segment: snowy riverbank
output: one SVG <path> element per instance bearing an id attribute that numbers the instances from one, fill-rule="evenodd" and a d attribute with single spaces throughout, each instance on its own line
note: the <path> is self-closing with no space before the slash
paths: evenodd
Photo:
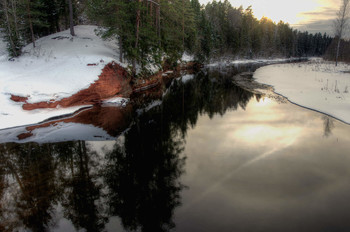
<path id="1" fill-rule="evenodd" d="M 303 63 L 281 64 L 266 66 L 258 69 L 254 74 L 254 78 L 259 82 L 273 86 L 275 92 L 287 98 L 291 102 L 310 109 L 321 112 L 336 118 L 349 124 L 350 122 L 350 66 L 343 63 L 339 64 L 336 68 L 333 62 L 327 62 L 320 60 L 311 60 L 313 61 Z"/>
<path id="2" fill-rule="evenodd" d="M 216 67 L 220 66 L 237 65 L 257 64 L 273 64 L 277 63 L 288 62 L 298 61 L 302 58 L 272 58 L 268 59 L 236 59 L 234 60 L 228 59 L 217 61 L 211 62 L 205 66 L 209 67 Z"/>
<path id="3" fill-rule="evenodd" d="M 59 100 L 63 98 L 71 96 L 79 91 L 88 87 L 98 78 L 106 64 L 112 61 L 117 62 L 119 55 L 119 51 L 118 47 L 114 41 L 104 41 L 94 33 L 98 26 L 75 26 L 76 36 L 72 37 L 67 30 L 41 38 L 36 41 L 36 48 L 33 48 L 32 44 L 27 45 L 23 50 L 23 55 L 10 62 L 5 52 L 0 53 L 0 129 L 22 125 L 37 123 L 48 118 L 75 112 L 79 107 L 49 109 L 28 111 L 24 111 L 21 107 L 22 103 L 16 103 L 10 100 L 11 94 L 28 98 L 27 102 L 31 103 L 35 102 Z M 5 47 L 3 42 L 0 46 L 2 51 Z"/>
<path id="4" fill-rule="evenodd" d="M 68 99 L 79 92 L 85 91 L 90 87 L 98 80 L 101 82 L 101 74 L 107 64 L 112 62 L 126 68 L 129 64 L 118 62 L 119 58 L 119 48 L 115 40 L 104 40 L 96 35 L 97 26 L 80 25 L 82 26 L 75 26 L 75 32 L 76 36 L 72 37 L 68 30 L 57 33 L 38 39 L 35 48 L 30 44 L 23 48 L 22 53 L 20 57 L 9 60 L 6 50 L 6 45 L 2 40 L 0 35 L 0 79 L 0 129 L 14 127 L 23 125 L 34 124 L 53 117 L 70 114 L 78 110 L 81 106 L 64 108 L 59 105 L 55 108 L 49 109 L 38 109 L 27 111 L 22 109 L 25 100 L 25 104 L 37 103 L 40 105 L 46 105 L 57 102 L 63 99 Z M 118 99 L 115 101 L 107 100 L 108 104 L 121 105 L 126 103 L 125 99 Z M 187 54 L 183 54 L 182 61 L 187 62 L 193 60 L 193 56 Z M 150 69 L 156 73 L 160 67 L 150 64 Z M 14 99 L 21 99 L 15 102 L 10 99 L 13 94 Z M 81 94 L 90 99 L 85 92 Z M 103 93 L 107 92 L 103 88 Z M 116 68 L 112 69 L 117 72 Z M 116 92 L 117 88 L 112 91 Z M 99 86 L 103 86 L 104 82 Z"/>

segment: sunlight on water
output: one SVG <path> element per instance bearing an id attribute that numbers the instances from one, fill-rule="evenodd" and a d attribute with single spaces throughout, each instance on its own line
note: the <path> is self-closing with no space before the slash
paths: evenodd
<path id="1" fill-rule="evenodd" d="M 123 110 L 99 107 L 93 108 L 81 118 L 86 125 L 118 138 L 108 141 L 96 136 L 95 129 L 90 132 L 73 127 L 73 135 L 57 128 L 62 136 L 47 138 L 51 132 L 32 138 L 39 143 L 0 143 L 0 230 L 17 231 L 172 231 L 191 232 L 234 231 L 303 232 L 334 231 L 349 231 L 350 225 L 348 219 L 350 188 L 350 127 L 329 117 L 294 105 L 273 96 L 269 97 L 247 91 L 232 82 L 232 75 L 214 71 L 200 72 L 196 77 L 185 82 L 175 80 L 164 95 L 154 94 L 155 97 Z M 18 127 L 10 131 L 16 138 L 16 132 L 31 129 Z M 92 139 L 92 141 L 74 140 L 78 137 Z"/>

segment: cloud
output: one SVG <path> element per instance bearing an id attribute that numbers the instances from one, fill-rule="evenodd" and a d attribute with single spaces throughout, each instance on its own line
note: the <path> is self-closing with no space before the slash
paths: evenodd
<path id="1" fill-rule="evenodd" d="M 325 19 L 323 20 L 313 20 L 305 23 L 301 23 L 292 25 L 292 27 L 301 31 L 307 31 L 311 33 L 316 33 L 321 32 L 323 35 L 323 33 L 327 33 L 329 35 L 333 36 L 333 19 Z"/>
<path id="2" fill-rule="evenodd" d="M 299 13 L 301 16 L 317 18 L 324 18 L 322 19 L 329 18 L 334 18 L 336 16 L 337 10 L 335 8 L 329 7 L 322 7 L 317 11 L 303 12 Z"/>

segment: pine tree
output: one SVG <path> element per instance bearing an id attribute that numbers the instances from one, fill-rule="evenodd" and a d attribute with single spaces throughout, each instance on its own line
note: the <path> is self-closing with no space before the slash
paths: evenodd
<path id="1" fill-rule="evenodd" d="M 17 16 L 18 14 L 17 1 L 13 0 L 3 0 L 2 3 L 3 14 L 2 15 L 2 26 L 4 29 L 4 38 L 6 43 L 7 41 L 7 48 L 10 57 L 17 57 L 21 54 L 21 50 L 23 46 L 22 42 L 20 38 L 20 33 L 18 27 L 18 23 Z"/>

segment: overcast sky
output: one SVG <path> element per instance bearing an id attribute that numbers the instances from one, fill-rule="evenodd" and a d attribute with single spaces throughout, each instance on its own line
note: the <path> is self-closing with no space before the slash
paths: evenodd
<path id="1" fill-rule="evenodd" d="M 312 33 L 319 32 L 323 33 L 326 32 L 331 35 L 333 35 L 332 22 L 335 17 L 341 3 L 341 0 L 229 0 L 234 7 L 238 7 L 242 5 L 245 8 L 251 5 L 255 16 L 259 19 L 264 16 L 271 18 L 273 21 L 277 22 L 280 20 L 287 22 L 292 26 L 302 31 L 306 30 Z M 202 4 L 206 4 L 210 0 L 199 0 Z"/>

